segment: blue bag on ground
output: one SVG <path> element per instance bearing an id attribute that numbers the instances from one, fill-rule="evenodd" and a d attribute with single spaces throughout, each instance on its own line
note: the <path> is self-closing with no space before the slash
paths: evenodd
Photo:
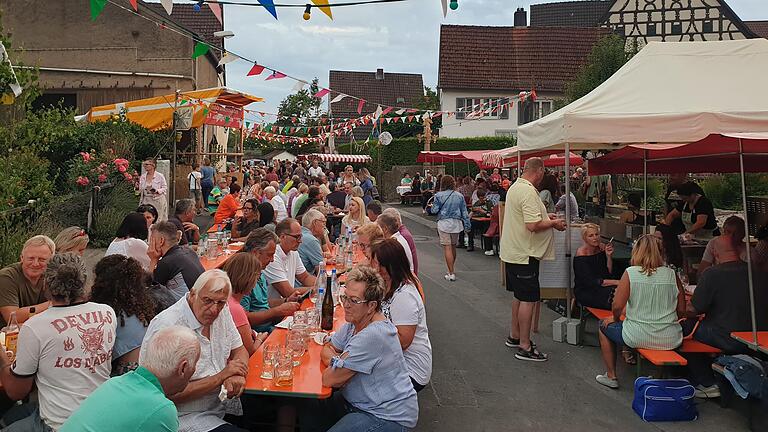
<path id="1" fill-rule="evenodd" d="M 633 409 L 644 421 L 651 422 L 684 421 L 691 421 L 697 419 L 698 413 L 694 400 L 695 388 L 685 379 L 655 379 L 648 377 L 638 377 L 634 385 L 634 394 Z"/>

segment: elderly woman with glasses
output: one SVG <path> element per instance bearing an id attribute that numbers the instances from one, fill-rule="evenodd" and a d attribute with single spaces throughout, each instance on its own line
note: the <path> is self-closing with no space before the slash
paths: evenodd
<path id="1" fill-rule="evenodd" d="M 232 226 L 231 236 L 238 241 L 245 241 L 250 232 L 260 227 L 260 216 L 258 208 L 258 201 L 255 199 L 247 199 L 242 208 L 243 212 L 242 216 L 236 216 Z"/>
<path id="2" fill-rule="evenodd" d="M 370 261 L 372 257 L 372 246 L 380 241 L 384 240 L 384 234 L 381 228 L 378 224 L 372 223 L 359 228 L 356 234 L 358 243 L 366 259 L 359 264 L 362 265 L 370 265 Z"/>
<path id="3" fill-rule="evenodd" d="M 333 432 L 357 432 L 363 430 L 394 431 L 407 431 L 415 428 L 418 418 L 418 405 L 416 392 L 412 385 L 396 328 L 382 313 L 381 308 L 385 292 L 384 282 L 375 269 L 363 266 L 354 269 L 348 274 L 345 294 L 340 295 L 344 308 L 346 322 L 333 336 L 323 349 L 322 360 L 328 367 L 323 371 L 322 382 L 324 386 L 341 388 L 337 416 L 341 418 L 329 430 Z"/>

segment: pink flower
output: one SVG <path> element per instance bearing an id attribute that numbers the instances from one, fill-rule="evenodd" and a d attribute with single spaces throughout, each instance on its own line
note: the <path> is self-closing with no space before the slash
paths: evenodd
<path id="1" fill-rule="evenodd" d="M 105 163 L 101 163 L 99 166 L 100 169 L 103 170 L 107 168 L 107 165 Z"/>
<path id="2" fill-rule="evenodd" d="M 102 174 L 98 176 L 98 181 L 102 183 L 106 182 L 107 178 L 107 176 L 103 174 Z"/>
<path id="3" fill-rule="evenodd" d="M 89 153 L 84 152 L 80 152 L 80 154 L 83 158 L 83 161 L 87 163 L 88 162 L 91 160 L 91 154 Z"/>
<path id="4" fill-rule="evenodd" d="M 126 166 L 122 165 L 118 165 L 118 171 L 121 173 L 126 173 L 127 169 Z"/>
<path id="5" fill-rule="evenodd" d="M 90 182 L 90 181 L 87 177 L 79 176 L 76 181 L 77 184 L 81 186 L 85 186 L 89 184 Z"/>
<path id="6" fill-rule="evenodd" d="M 133 180 L 133 176 L 132 175 L 128 173 L 125 173 L 123 174 L 126 181 L 131 181 Z"/>

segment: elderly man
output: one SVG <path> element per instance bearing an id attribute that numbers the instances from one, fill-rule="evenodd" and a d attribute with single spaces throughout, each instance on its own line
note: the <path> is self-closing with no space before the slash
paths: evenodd
<path id="1" fill-rule="evenodd" d="M 316 209 L 310 209 L 302 216 L 302 238 L 301 243 L 298 249 L 298 253 L 305 268 L 313 274 L 317 274 L 318 267 L 324 258 L 321 243 L 324 238 L 326 225 L 327 221 L 326 216 Z"/>
<path id="2" fill-rule="evenodd" d="M 179 245 L 193 245 L 198 243 L 200 238 L 200 232 L 199 227 L 195 224 L 193 222 L 196 215 L 196 209 L 195 202 L 191 199 L 181 199 L 176 204 L 174 210 L 174 215 L 167 220 L 173 223 L 176 227 L 177 230 L 183 233 L 179 242 Z"/>
<path id="3" fill-rule="evenodd" d="M 344 203 L 344 210 L 347 211 L 349 207 L 349 204 L 351 200 L 355 195 L 354 194 L 354 189 L 355 185 L 351 182 L 345 182 L 344 185 L 345 200 Z"/>
<path id="4" fill-rule="evenodd" d="M 267 199 L 270 203 L 274 209 L 275 215 L 274 221 L 278 223 L 288 217 L 286 207 L 284 202 L 281 197 L 277 193 L 277 189 L 273 186 L 269 186 L 264 189 L 264 193 Z"/>
<path id="5" fill-rule="evenodd" d="M 110 379 L 99 387 L 89 396 L 63 425 L 59 432 L 97 432 L 111 430 L 126 432 L 157 431 L 177 431 L 179 427 L 178 411 L 175 405 L 168 397 L 177 394 L 185 389 L 195 371 L 201 352 L 199 343 L 195 334 L 190 328 L 179 326 L 172 326 L 160 330 L 149 340 L 144 357 L 136 370 Z"/>
<path id="6" fill-rule="evenodd" d="M 154 335 L 164 328 L 178 325 L 192 329 L 201 346 L 201 355 L 190 381 L 184 390 L 169 397 L 178 408 L 179 432 L 202 432 L 206 431 L 233 432 L 242 430 L 224 421 L 225 407 L 219 396 L 223 386 L 227 399 L 238 398 L 242 393 L 248 371 L 248 354 L 232 318 L 226 302 L 232 291 L 231 283 L 226 273 L 217 269 L 204 272 L 187 295 L 152 319 L 147 329 L 141 349 L 139 359 L 140 364 L 145 363 L 149 356 L 148 348 Z"/>
<path id="7" fill-rule="evenodd" d="M 207 204 L 210 213 L 216 212 L 220 203 L 225 197 L 229 192 L 229 185 L 225 176 L 219 179 L 217 184 L 210 193 Z"/>
<path id="8" fill-rule="evenodd" d="M 563 232 L 565 228 L 565 221 L 550 216 L 540 198 L 536 187 L 543 179 L 545 172 L 542 158 L 533 157 L 526 161 L 523 173 L 509 189 L 506 196 L 506 208 L 500 245 L 500 258 L 504 262 L 506 279 L 506 289 L 514 293 L 512 305 L 511 331 L 504 344 L 511 348 L 519 348 L 515 356 L 519 360 L 542 362 L 548 359 L 547 355 L 540 352 L 530 338 L 531 323 L 535 306 L 540 300 L 539 269 L 540 259 L 554 259 L 554 239 L 553 228 Z"/>
<path id="9" fill-rule="evenodd" d="M 30 314 L 30 309 L 34 308 L 36 313 L 40 313 L 48 308 L 50 304 L 45 298 L 43 276 L 48 262 L 55 252 L 55 244 L 48 236 L 38 235 L 27 240 L 23 246 L 19 262 L 10 265 L 0 270 L 0 322 L 4 327 L 9 322 L 11 313 L 15 313 L 19 324 L 27 320 Z"/>
<path id="10" fill-rule="evenodd" d="M 391 237 L 397 240 L 401 244 L 408 259 L 410 270 L 414 272 L 414 264 L 413 255 L 407 241 L 399 231 L 401 224 L 398 219 L 390 214 L 383 214 L 378 217 L 376 222 L 382 230 L 385 238 Z"/>
<path id="11" fill-rule="evenodd" d="M 245 310 L 252 327 L 258 331 L 271 331 L 272 323 L 281 321 L 284 317 L 292 315 L 300 306 L 297 300 L 299 295 L 297 290 L 287 299 L 269 299 L 269 286 L 263 271 L 254 289 L 241 299 L 241 305 Z M 259 228 L 250 233 L 246 240 L 242 251 L 255 254 L 259 259 L 262 269 L 266 268 L 273 260 L 277 246 L 278 238 L 273 232 L 263 228 Z"/>
<path id="12" fill-rule="evenodd" d="M 190 287 L 194 285 L 199 276 L 203 273 L 204 269 L 197 254 L 190 248 L 182 247 L 178 245 L 180 233 L 172 222 L 165 221 L 152 225 L 149 246 L 147 253 L 150 258 L 150 268 L 153 272 L 153 277 L 156 282 L 166 287 L 177 301 L 186 295 Z"/>
<path id="13" fill-rule="evenodd" d="M 415 275 L 418 275 L 418 271 L 419 265 L 418 260 L 418 256 L 416 251 L 415 242 L 411 233 L 404 223 L 402 223 L 402 218 L 401 214 L 398 209 L 392 208 L 387 208 L 382 211 L 382 214 L 386 214 L 390 215 L 396 219 L 399 225 L 399 229 L 398 231 L 406 241 L 410 250 L 413 261 L 413 271 Z"/>
<path id="14" fill-rule="evenodd" d="M 314 287 L 316 282 L 316 277 L 308 272 L 304 266 L 297 251 L 302 241 L 302 234 L 301 225 L 294 219 L 288 218 L 277 224 L 275 232 L 279 239 L 279 244 L 275 252 L 273 260 L 264 270 L 266 278 L 274 291 L 270 293 L 270 298 L 278 294 L 284 298 L 291 298 L 295 293 L 294 287 L 297 279 L 303 288 L 298 289 L 301 294 Z"/>

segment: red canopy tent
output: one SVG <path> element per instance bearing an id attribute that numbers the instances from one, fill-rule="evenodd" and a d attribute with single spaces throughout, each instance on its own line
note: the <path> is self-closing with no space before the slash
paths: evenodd
<path id="1" fill-rule="evenodd" d="M 552 154 L 546 155 L 541 152 L 527 154 L 521 158 L 524 165 L 526 160 L 532 157 L 540 157 L 543 159 L 545 167 L 561 167 L 565 166 L 566 159 L 564 154 Z M 582 157 L 573 153 L 570 153 L 570 164 L 571 168 L 582 165 L 584 161 Z M 504 167 L 517 167 L 517 160 L 512 160 L 504 159 Z"/>
<path id="2" fill-rule="evenodd" d="M 420 163 L 434 163 L 459 162 L 473 162 L 480 168 L 487 168 L 483 164 L 482 155 L 491 151 L 491 150 L 457 150 L 453 151 L 421 151 L 418 156 L 416 161 Z"/>
<path id="3" fill-rule="evenodd" d="M 731 173 L 740 172 L 740 153 L 744 157 L 744 172 L 768 172 L 768 133 L 746 133 L 742 134 L 712 134 L 697 142 L 685 144 L 644 144 L 630 145 L 589 161 L 589 175 L 644 173 L 644 160 L 647 173 L 659 174 L 682 173 Z"/>

